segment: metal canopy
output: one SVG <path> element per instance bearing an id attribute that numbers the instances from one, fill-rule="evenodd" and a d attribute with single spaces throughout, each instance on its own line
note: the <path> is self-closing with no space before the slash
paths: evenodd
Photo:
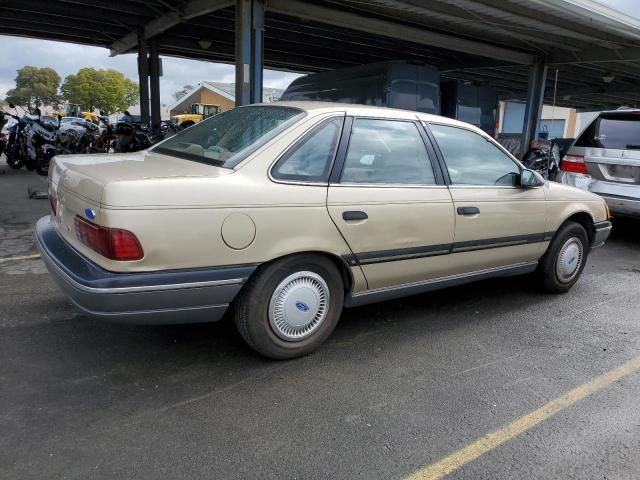
<path id="1" fill-rule="evenodd" d="M 549 104 L 556 89 L 556 105 L 590 109 L 611 108 L 622 104 L 640 106 L 640 22 L 590 0 L 311 0 L 267 0 L 264 24 L 264 65 L 270 68 L 309 72 L 385 60 L 403 60 L 433 64 L 447 77 L 479 82 L 496 88 L 503 99 L 525 100 L 531 65 L 543 56 L 549 64 L 544 101 Z M 159 54 L 228 63 L 234 63 L 235 0 L 5 0 L 0 3 L 0 31 L 5 34 L 70 42 L 109 48 L 115 54 L 136 51 L 139 37 L 156 39 Z"/>

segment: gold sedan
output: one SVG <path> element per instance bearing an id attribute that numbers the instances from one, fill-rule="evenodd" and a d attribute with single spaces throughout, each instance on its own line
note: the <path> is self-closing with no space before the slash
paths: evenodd
<path id="1" fill-rule="evenodd" d="M 497 276 L 534 273 L 544 290 L 558 294 L 571 288 L 583 271 L 590 249 L 604 244 L 611 230 L 606 203 L 596 195 L 543 179 L 523 166 L 489 136 L 473 126 L 442 117 L 395 109 L 313 102 L 282 102 L 236 108 L 212 117 L 143 152 L 111 155 L 59 156 L 51 162 L 49 185 L 52 213 L 38 222 L 36 236 L 47 266 L 67 295 L 86 314 L 103 319 L 143 323 L 176 323 L 219 320 L 230 307 L 241 335 L 253 349 L 268 357 L 282 359 L 304 355 L 316 349 L 334 330 L 344 306 L 351 307 Z"/>

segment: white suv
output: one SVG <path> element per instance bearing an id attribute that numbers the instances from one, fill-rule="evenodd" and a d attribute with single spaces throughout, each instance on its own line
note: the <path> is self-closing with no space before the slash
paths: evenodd
<path id="1" fill-rule="evenodd" d="M 602 113 L 582 132 L 561 162 L 560 182 L 590 191 L 604 197 L 613 215 L 640 217 L 640 110 L 616 110 Z"/>

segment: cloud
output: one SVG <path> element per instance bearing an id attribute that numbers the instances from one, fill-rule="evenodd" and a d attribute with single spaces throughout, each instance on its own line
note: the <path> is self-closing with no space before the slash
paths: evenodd
<path id="1" fill-rule="evenodd" d="M 130 54 L 110 57 L 108 49 L 52 41 L 6 36 L 0 36 L 0 98 L 4 98 L 7 91 L 15 86 L 14 82 L 16 70 L 26 65 L 41 67 L 50 67 L 56 70 L 62 79 L 84 67 L 104 68 L 112 68 L 137 81 L 137 66 L 136 55 Z M 232 65 L 167 57 L 163 57 L 163 74 L 160 84 L 162 104 L 170 105 L 174 102 L 173 93 L 181 89 L 184 84 L 195 84 L 203 80 L 226 82 L 234 82 L 234 69 Z M 284 89 L 298 75 L 288 72 L 265 70 L 264 77 L 264 86 Z"/>

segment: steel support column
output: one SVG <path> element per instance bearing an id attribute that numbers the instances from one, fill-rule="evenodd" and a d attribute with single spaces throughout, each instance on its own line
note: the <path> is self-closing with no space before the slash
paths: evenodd
<path id="1" fill-rule="evenodd" d="M 263 80 L 263 47 L 264 25 L 264 0 L 236 0 L 236 6 L 235 47 L 236 65 L 235 102 L 237 106 L 253 103 L 258 103 L 262 101 Z"/>
<path id="2" fill-rule="evenodd" d="M 522 134 L 521 157 L 529 150 L 531 141 L 536 138 L 543 107 L 545 89 L 548 66 L 545 58 L 540 57 L 531 65 L 529 77 L 526 108 Z"/>
<path id="3" fill-rule="evenodd" d="M 151 115 L 151 131 L 154 136 L 160 134 L 161 120 L 160 82 L 161 68 L 158 50 L 158 44 L 156 39 L 151 39 L 149 42 L 149 68 Z"/>
<path id="4" fill-rule="evenodd" d="M 147 40 L 140 34 L 138 41 L 138 66 L 139 88 L 140 109 L 142 122 L 148 124 L 150 119 L 149 98 L 149 70 Z"/>

